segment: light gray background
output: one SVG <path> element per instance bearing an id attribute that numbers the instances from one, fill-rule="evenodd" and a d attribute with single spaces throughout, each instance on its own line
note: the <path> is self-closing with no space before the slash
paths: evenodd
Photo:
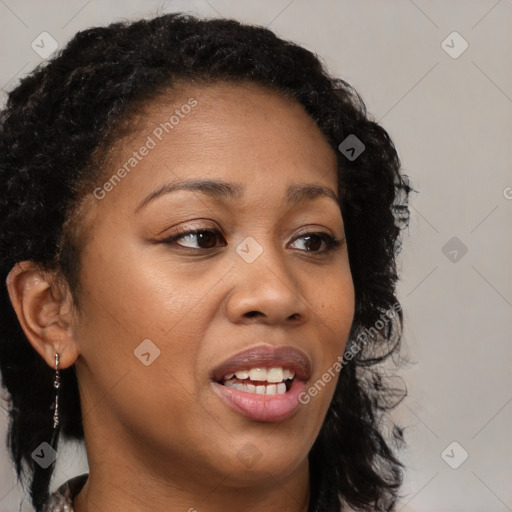
<path id="1" fill-rule="evenodd" d="M 6 91 L 42 60 L 31 48 L 32 41 L 45 30 L 62 46 L 80 29 L 117 20 L 154 14 L 159 6 L 163 11 L 184 10 L 209 17 L 224 16 L 269 27 L 282 37 L 296 41 L 321 56 L 331 71 L 350 82 L 363 96 L 371 113 L 388 130 L 397 147 L 404 169 L 419 192 L 411 197 L 411 221 L 400 260 L 402 278 L 398 289 L 406 320 L 404 344 L 412 363 L 400 372 L 408 384 L 409 396 L 394 414 L 407 428 L 408 451 L 402 455 L 408 468 L 400 510 L 405 512 L 436 511 L 512 511 L 511 381 L 512 271 L 510 224 L 512 212 L 512 77 L 510 59 L 512 52 L 512 2 L 508 0 L 397 0 L 253 1 L 209 0 L 162 2 L 135 0 L 121 2 L 93 0 L 56 1 L 0 0 L 0 92 L 3 105 Z M 22 494 L 2 440 L 0 455 L 0 512 L 17 510 Z M 80 446 L 69 446 L 59 454 L 52 489 L 70 477 L 88 470 L 85 453 Z M 455 30 L 470 44 L 457 59 L 450 57 L 440 44 Z M 450 247 L 452 262 L 441 250 L 452 237 L 458 237 L 458 247 Z M 446 41 L 454 52 L 462 46 L 453 36 Z M 455 466 L 460 461 L 464 449 L 470 457 L 455 470 L 441 456 Z M 1 412 L 0 435 L 5 438 L 5 410 Z M 456 448 L 443 451 L 455 440 Z M 462 257 L 461 244 L 468 248 Z M 32 510 L 25 502 L 22 510 Z"/>

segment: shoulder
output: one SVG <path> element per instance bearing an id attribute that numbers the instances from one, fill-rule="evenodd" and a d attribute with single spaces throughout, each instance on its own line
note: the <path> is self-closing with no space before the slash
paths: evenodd
<path id="1" fill-rule="evenodd" d="M 73 498 L 80 492 L 88 478 L 88 473 L 86 473 L 81 475 L 73 477 L 65 482 L 47 498 L 40 512 L 73 512 Z"/>

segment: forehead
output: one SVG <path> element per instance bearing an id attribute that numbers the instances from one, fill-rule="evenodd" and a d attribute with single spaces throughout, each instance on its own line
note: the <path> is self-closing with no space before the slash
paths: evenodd
<path id="1" fill-rule="evenodd" d="M 314 121 L 298 101 L 271 87 L 249 82 L 235 83 L 219 81 L 211 84 L 179 82 L 172 89 L 163 91 L 156 97 L 145 103 L 140 111 L 133 135 L 153 134 L 158 146 L 183 150 L 188 146 L 191 153 L 197 153 L 196 149 L 204 145 L 204 150 L 194 156 L 199 156 L 217 143 L 217 150 L 229 148 L 231 155 L 240 147 L 239 156 L 249 153 L 263 159 L 266 155 L 273 156 L 271 151 L 278 148 L 282 155 L 292 159 L 309 156 L 312 151 L 316 158 L 333 165 L 336 159 L 336 154 Z"/>
<path id="2" fill-rule="evenodd" d="M 336 190 L 337 156 L 313 120 L 298 102 L 271 88 L 251 83 L 238 84 L 218 82 L 210 85 L 181 83 L 145 103 L 134 120 L 130 135 L 118 141 L 111 152 L 104 179 L 124 166 L 123 179 L 125 192 L 136 195 L 147 193 L 168 180 L 174 181 L 195 178 L 209 178 L 246 184 L 246 190 L 267 188 L 272 192 L 288 189 L 290 183 L 316 183 Z M 112 194 L 119 196 L 120 187 L 116 186 Z"/>

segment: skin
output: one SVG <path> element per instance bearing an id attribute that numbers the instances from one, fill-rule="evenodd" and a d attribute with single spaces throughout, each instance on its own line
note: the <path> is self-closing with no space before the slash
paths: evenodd
<path id="1" fill-rule="evenodd" d="M 296 183 L 322 184 L 337 194 L 336 155 L 312 119 L 298 103 L 259 85 L 218 83 L 214 85 L 187 85 L 150 104 L 130 137 L 118 142 L 105 174 L 107 180 L 172 112 L 193 97 L 199 102 L 102 201 L 88 195 L 84 223 L 91 234 L 82 252 L 80 309 L 73 307 L 68 287 L 30 262 L 19 263 L 8 277 L 9 294 L 28 340 L 53 369 L 57 351 L 62 369 L 76 363 L 90 477 L 74 502 L 75 511 L 181 511 L 218 512 L 228 510 L 306 512 L 310 498 L 308 453 L 317 436 L 334 392 L 337 376 L 315 397 L 282 422 L 261 422 L 248 419 L 227 407 L 212 390 L 209 371 L 239 351 L 264 344 L 297 346 L 309 355 L 313 370 L 308 386 L 317 381 L 344 351 L 354 313 L 354 292 L 346 244 L 324 254 L 325 243 L 306 241 L 303 234 L 322 232 L 344 240 L 344 225 L 338 204 L 325 196 L 291 206 L 284 202 L 286 186 Z M 215 199 L 196 191 L 180 191 L 162 196 L 135 213 L 137 205 L 164 182 L 205 177 L 243 184 L 245 195 L 236 199 Z M 177 231 L 196 228 L 217 229 L 222 233 L 213 240 L 213 249 L 193 235 L 170 244 L 160 241 Z M 250 264 L 237 254 L 236 246 L 251 235 L 264 251 Z M 161 354 L 147 367 L 133 353 L 145 338 L 153 341 Z M 261 456 L 251 467 L 238 456 L 249 442 Z"/>

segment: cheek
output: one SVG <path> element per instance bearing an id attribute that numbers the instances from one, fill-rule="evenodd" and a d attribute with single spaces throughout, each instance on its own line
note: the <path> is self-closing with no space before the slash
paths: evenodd
<path id="1" fill-rule="evenodd" d="M 196 393 L 196 364 L 199 340 L 204 336 L 202 329 L 207 322 L 197 318 L 198 312 L 206 318 L 205 308 L 193 308 L 200 302 L 201 294 L 197 287 L 191 287 L 195 292 L 187 294 L 187 285 L 174 281 L 171 287 L 159 272 L 146 270 L 127 261 L 124 267 L 120 263 L 98 266 L 88 265 L 89 272 L 84 278 L 82 309 L 83 314 L 79 326 L 79 349 L 87 370 L 79 377 L 88 390 L 84 399 L 84 411 L 94 410 L 94 417 L 109 418 L 112 424 L 120 421 L 131 431 L 151 437 L 156 424 L 168 431 L 186 427 L 188 432 L 192 427 L 188 424 Z M 149 413 L 153 420 L 146 422 Z"/>
<path id="2" fill-rule="evenodd" d="M 346 343 L 355 312 L 355 293 L 352 278 L 350 272 L 344 268 L 340 272 L 329 275 L 329 279 L 325 279 L 321 286 L 317 282 L 312 296 L 314 296 L 315 311 L 313 311 L 313 316 L 317 315 L 319 325 L 325 338 L 331 340 L 332 344 L 339 346 Z"/>
<path id="3" fill-rule="evenodd" d="M 83 267 L 85 270 L 82 277 L 83 287 L 90 298 L 89 321 L 101 321 L 100 328 L 107 326 L 111 329 L 122 332 L 132 340 L 154 336 L 158 338 L 164 337 L 178 325 L 181 320 L 198 304 L 209 284 L 195 274 L 193 279 L 187 273 L 176 268 L 167 260 L 151 259 L 125 242 L 122 248 L 113 246 L 107 242 L 103 244 L 96 242 L 97 251 L 91 249 L 85 254 Z"/>
<path id="4" fill-rule="evenodd" d="M 319 347 L 317 347 L 316 356 L 319 363 L 307 385 L 305 402 L 314 404 L 325 412 L 330 404 L 338 381 L 340 368 L 338 364 L 340 358 L 344 352 L 353 320 L 355 309 L 355 297 L 353 283 L 350 272 L 345 271 L 333 276 L 316 294 L 316 308 L 313 314 L 318 329 L 317 337 L 320 341 Z"/>
<path id="5" fill-rule="evenodd" d="M 97 258 L 90 257 L 84 261 L 82 281 L 83 295 L 81 302 L 81 316 L 77 335 L 81 356 L 95 376 L 92 383 L 104 389 L 110 389 L 127 371 L 131 372 L 129 379 L 137 382 L 137 388 L 151 392 L 152 383 L 160 383 L 170 389 L 177 389 L 180 382 L 190 383 L 195 374 L 194 366 L 197 355 L 197 342 L 203 337 L 202 330 L 207 323 L 208 312 L 205 307 L 195 308 L 204 294 L 202 290 L 209 285 L 204 282 L 188 286 L 178 274 L 165 273 L 158 265 L 149 265 L 142 259 L 129 259 L 129 253 L 122 259 L 117 256 L 121 251 L 112 251 L 112 258 L 101 257 L 101 252 Z M 128 380 L 124 380 L 125 385 L 129 386 Z"/>

